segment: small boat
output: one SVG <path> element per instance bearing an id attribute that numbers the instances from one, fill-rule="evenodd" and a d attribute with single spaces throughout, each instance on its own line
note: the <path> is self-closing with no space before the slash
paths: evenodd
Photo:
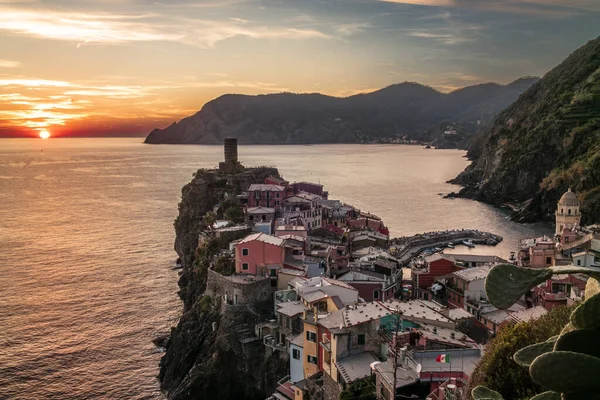
<path id="1" fill-rule="evenodd" d="M 435 252 L 439 252 L 442 251 L 442 248 L 438 247 L 435 247 L 434 250 Z"/>
<path id="2" fill-rule="evenodd" d="M 470 240 L 465 240 L 461 243 L 464 245 L 468 247 L 473 248 L 475 247 L 475 244 Z"/>
<path id="3" fill-rule="evenodd" d="M 453 249 L 454 249 L 454 245 L 452 243 L 448 243 L 447 246 L 448 248 Z"/>
<path id="4" fill-rule="evenodd" d="M 432 146 L 429 145 L 425 146 L 425 149 L 431 149 L 431 147 Z"/>

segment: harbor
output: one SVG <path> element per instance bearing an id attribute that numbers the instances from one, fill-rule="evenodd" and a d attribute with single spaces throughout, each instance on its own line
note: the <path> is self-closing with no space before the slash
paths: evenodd
<path id="1" fill-rule="evenodd" d="M 391 240 L 390 253 L 396 257 L 402 265 L 406 265 L 411 259 L 420 255 L 429 255 L 443 250 L 443 248 L 453 248 L 458 245 L 463 245 L 469 247 L 474 247 L 477 245 L 483 245 L 494 246 L 500 243 L 504 239 L 500 236 L 492 233 L 470 229 L 450 230 L 429 232 L 408 237 L 395 238 Z"/>

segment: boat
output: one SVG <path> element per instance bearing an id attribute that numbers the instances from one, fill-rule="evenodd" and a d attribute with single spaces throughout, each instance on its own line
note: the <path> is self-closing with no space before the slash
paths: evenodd
<path id="1" fill-rule="evenodd" d="M 425 146 L 425 149 L 431 149 L 431 147 L 432 146 L 429 145 Z"/>
<path id="2" fill-rule="evenodd" d="M 454 245 L 452 243 L 448 243 L 447 246 L 448 248 L 453 249 L 454 249 Z"/>
<path id="3" fill-rule="evenodd" d="M 470 240 L 465 240 L 461 243 L 464 245 L 468 247 L 473 248 L 475 247 L 475 244 Z"/>

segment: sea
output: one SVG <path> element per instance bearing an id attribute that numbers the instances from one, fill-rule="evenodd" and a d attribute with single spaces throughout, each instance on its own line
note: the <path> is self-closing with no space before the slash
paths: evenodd
<path id="1" fill-rule="evenodd" d="M 223 158 L 222 146 L 164 145 L 145 145 L 140 138 L 95 139 L 0 139 L 0 399 L 164 399 L 157 380 L 160 352 L 151 341 L 176 324 L 182 307 L 177 295 L 178 272 L 173 269 L 175 260 L 173 224 L 182 187 L 197 169 L 215 167 Z M 239 157 L 244 166 L 275 165 L 287 180 L 321 182 L 333 197 L 380 216 L 389 227 L 393 237 L 446 229 L 475 228 L 504 236 L 504 241 L 497 247 L 456 248 L 454 252 L 494 253 L 506 257 L 515 249 L 520 238 L 552 233 L 551 227 L 541 224 L 520 225 L 510 222 L 504 211 L 467 199 L 444 199 L 442 195 L 460 188 L 446 183 L 469 164 L 464 151 L 427 149 L 405 145 L 323 145 L 255 146 L 239 146 Z"/>

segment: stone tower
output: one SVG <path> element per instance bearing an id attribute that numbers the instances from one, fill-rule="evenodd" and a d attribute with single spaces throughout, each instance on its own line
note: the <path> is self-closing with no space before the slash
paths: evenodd
<path id="1" fill-rule="evenodd" d="M 238 161 L 237 138 L 224 138 L 224 152 L 225 162 L 228 163 L 236 164 Z"/>
<path id="2" fill-rule="evenodd" d="M 559 201 L 555 215 L 556 221 L 556 235 L 562 235 L 563 229 L 572 227 L 580 224 L 581 217 L 580 210 L 580 202 L 575 193 L 569 187 L 568 191 L 563 194 Z"/>
<path id="3" fill-rule="evenodd" d="M 237 138 L 224 138 L 224 161 L 219 163 L 219 168 L 220 172 L 233 173 L 236 171 L 238 164 Z"/>

